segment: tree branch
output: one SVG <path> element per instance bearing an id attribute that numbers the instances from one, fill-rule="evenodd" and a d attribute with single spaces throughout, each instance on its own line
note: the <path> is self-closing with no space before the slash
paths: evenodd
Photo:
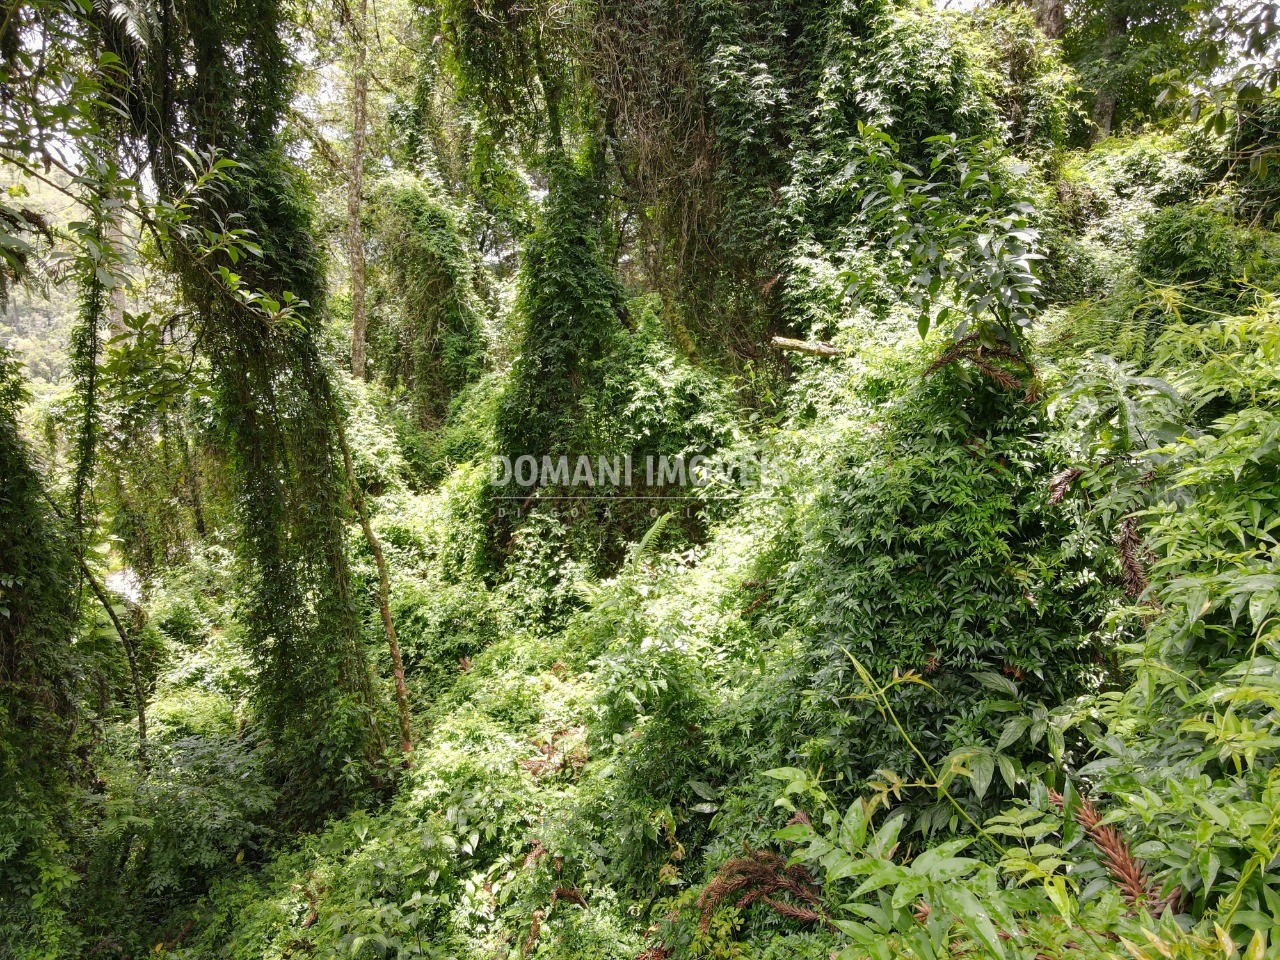
<path id="1" fill-rule="evenodd" d="M 815 356 L 830 357 L 842 356 L 844 352 L 830 343 L 822 341 L 806 341 L 778 336 L 774 336 L 771 341 L 771 345 L 775 350 L 797 352 Z"/>

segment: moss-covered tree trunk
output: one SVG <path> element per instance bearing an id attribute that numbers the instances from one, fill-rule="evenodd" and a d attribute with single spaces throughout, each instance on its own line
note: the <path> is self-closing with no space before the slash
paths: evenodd
<path id="1" fill-rule="evenodd" d="M 356 378 L 364 379 L 366 375 L 366 340 L 367 320 L 365 303 L 366 271 L 361 220 L 368 82 L 367 69 L 367 0 L 356 0 L 351 27 L 353 46 L 351 119 L 352 123 L 351 146 L 347 193 L 347 249 L 350 273 L 352 322 L 351 371 Z"/>
<path id="2" fill-rule="evenodd" d="M 124 93 L 135 140 L 146 152 L 162 195 L 178 197 L 191 186 L 190 148 L 199 160 L 214 155 L 237 162 L 226 181 L 192 208 L 196 225 L 216 235 L 228 226 L 250 232 L 262 255 L 234 260 L 192 247 L 189 232 L 164 248 L 198 317 L 199 341 L 212 366 L 218 434 L 236 486 L 237 551 L 246 588 L 240 611 L 258 672 L 255 696 L 258 715 L 272 746 L 291 812 L 302 820 L 318 820 L 356 799 L 380 759 L 383 743 L 360 615 L 353 596 L 346 541 L 345 477 L 339 461 L 330 382 L 315 340 L 323 306 L 324 277 L 312 230 L 310 200 L 279 139 L 280 120 L 288 109 L 292 76 L 287 15 L 278 0 L 184 0 L 164 8 L 159 41 L 143 46 L 116 34 L 123 58 L 137 66 Z M 277 299 L 290 292 L 306 304 L 284 323 L 247 303 L 217 270 L 222 266 L 241 276 L 242 290 L 260 290 Z"/>

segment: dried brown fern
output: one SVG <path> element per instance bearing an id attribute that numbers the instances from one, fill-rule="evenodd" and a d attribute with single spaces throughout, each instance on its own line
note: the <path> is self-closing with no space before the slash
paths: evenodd
<path id="1" fill-rule="evenodd" d="M 737 896 L 734 905 L 741 910 L 758 901 L 764 902 L 781 915 L 806 922 L 831 925 L 829 918 L 820 908 L 823 904 L 820 891 L 811 875 L 802 865 L 788 865 L 785 857 L 766 851 L 752 851 L 745 856 L 727 861 L 699 896 L 697 904 L 700 915 L 699 929 L 706 931 L 716 910 L 728 899 Z M 787 903 L 770 895 L 783 893 L 810 906 Z"/>
<path id="2" fill-rule="evenodd" d="M 1061 503 L 1071 486 L 1083 473 L 1082 468 L 1072 467 L 1063 471 L 1052 479 L 1050 486 L 1049 504 L 1054 505 Z"/>
<path id="3" fill-rule="evenodd" d="M 571 887 L 559 887 L 552 891 L 551 901 L 552 907 L 557 902 L 562 900 L 579 906 L 585 908 L 589 907 L 587 902 L 578 889 Z"/>
<path id="4" fill-rule="evenodd" d="M 534 910 L 532 917 L 530 932 L 523 944 L 522 954 L 527 957 L 533 950 L 540 935 L 541 921 L 544 915 L 543 910 Z"/>
<path id="5" fill-rule="evenodd" d="M 573 739 L 582 740 L 583 728 L 562 728 L 554 732 L 549 740 L 539 740 L 536 744 L 540 756 L 518 760 L 518 765 L 529 772 L 537 780 L 560 773 L 568 769 L 572 772 L 580 770 L 588 760 L 585 744 L 580 741 L 572 750 L 566 751 L 563 746 L 567 740 Z"/>
<path id="6" fill-rule="evenodd" d="M 780 915 L 803 922 L 824 924 L 832 929 L 836 929 L 827 916 L 819 911 L 806 907 L 794 905 L 765 896 L 761 899 Z"/>
<path id="7" fill-rule="evenodd" d="M 304 878 L 307 882 L 303 884 L 293 884 L 292 889 L 303 894 L 308 903 L 309 911 L 301 926 L 305 929 L 315 924 L 319 917 L 318 911 L 319 903 L 327 890 L 326 885 L 315 883 L 315 874 L 307 872 Z"/>
<path id="8" fill-rule="evenodd" d="M 1082 800 L 1075 813 L 1075 819 L 1086 831 L 1101 855 L 1102 863 L 1131 906 L 1142 904 L 1150 898 L 1150 881 L 1146 873 L 1144 864 L 1132 854 L 1128 844 L 1113 826 L 1101 823 L 1102 816 L 1090 801 Z"/>
<path id="9" fill-rule="evenodd" d="M 976 333 L 971 333 L 955 342 L 938 356 L 926 369 L 923 375 L 926 379 L 939 370 L 961 359 L 968 359 L 980 373 L 1009 390 L 1022 389 L 1028 402 L 1034 401 L 1041 395 L 1034 367 L 1025 357 L 1006 346 L 999 345 L 993 346 L 983 344 Z M 1028 380 L 1020 380 L 1007 370 L 997 366 L 994 361 L 1000 361 L 1020 367 L 1027 372 Z"/>
<path id="10" fill-rule="evenodd" d="M 1142 595 L 1149 585 L 1143 554 L 1142 541 L 1136 530 L 1136 524 L 1132 518 L 1125 518 L 1121 523 L 1117 547 L 1124 575 L 1126 593 L 1132 599 L 1136 599 Z"/>
<path id="11" fill-rule="evenodd" d="M 796 810 L 794 814 L 787 820 L 787 826 L 800 825 L 812 825 L 812 821 L 809 815 L 804 810 Z"/>
<path id="12" fill-rule="evenodd" d="M 1145 908 L 1157 917 L 1181 899 L 1181 888 L 1176 888 L 1167 895 L 1160 897 L 1158 887 L 1149 879 L 1144 862 L 1133 855 L 1128 843 L 1114 826 L 1102 823 L 1103 816 L 1089 799 L 1081 798 L 1074 815 L 1076 822 L 1083 828 L 1100 855 L 1102 864 L 1131 908 Z M 1049 800 L 1058 807 L 1064 807 L 1064 798 L 1056 791 L 1050 791 Z"/>
<path id="13" fill-rule="evenodd" d="M 971 361 L 978 370 L 990 379 L 1011 391 L 1024 387 L 1023 383 L 1007 371 L 987 361 L 979 356 L 971 356 Z"/>
<path id="14" fill-rule="evenodd" d="M 939 370 L 953 363 L 965 355 L 964 346 L 970 338 L 966 338 L 953 344 L 933 361 L 924 372 L 923 377 L 927 379 Z"/>
<path id="15" fill-rule="evenodd" d="M 532 842 L 530 851 L 525 856 L 523 860 L 523 866 L 526 870 L 531 867 L 536 866 L 539 861 L 547 852 L 540 838 L 535 838 Z"/>

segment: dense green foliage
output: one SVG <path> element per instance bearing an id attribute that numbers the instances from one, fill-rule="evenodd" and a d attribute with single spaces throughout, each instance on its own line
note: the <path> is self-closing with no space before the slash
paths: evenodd
<path id="1" fill-rule="evenodd" d="M 1280 239 L 1275 231 L 1275 4 L 998 3 L 959 13 L 914 0 L 503 3 L 481 0 L 308 9 L 265 0 L 98 5 L 12 0 L 0 22 L 0 148 L 8 189 L 0 199 L 0 518 L 0 958 L 457 958 L 807 960 L 1280 956 Z M 368 310 L 365 376 L 343 367 Z"/>
<path id="2" fill-rule="evenodd" d="M 599 388 L 601 368 L 598 362 L 621 323 L 622 290 L 605 263 L 601 235 L 602 199 L 598 180 L 576 164 L 563 163 L 554 169 L 549 180 L 547 206 L 537 230 L 531 235 L 523 253 L 516 308 L 525 325 L 520 332 L 520 352 L 512 366 L 509 385 L 497 413 L 498 449 L 513 458 L 550 452 L 587 450 L 590 436 L 574 436 L 583 419 L 582 398 Z M 590 167 L 589 156 L 580 165 Z"/>
<path id="3" fill-rule="evenodd" d="M 3 705 L 3 729 L 0 733 L 0 787 L 6 800 L 3 818 L 2 889 L 24 894 L 54 930 L 61 919 L 61 894 L 71 880 L 65 864 L 66 846 L 62 836 L 68 817 L 68 779 L 74 765 L 68 742 L 77 722 L 69 642 L 73 613 L 74 583 L 70 553 L 58 533 L 15 419 L 24 394 L 16 365 L 6 353 L 0 353 L 0 524 L 0 543 L 5 561 L 0 588 L 0 698 Z M 11 942 L 30 921 L 19 901 L 7 898 L 0 910 L 0 936 Z"/>
<path id="4" fill-rule="evenodd" d="M 374 353 L 386 367 L 386 378 L 391 384 L 402 385 L 424 428 L 438 427 L 443 421 L 453 400 L 479 373 L 483 340 L 482 313 L 472 277 L 472 264 L 464 243 L 458 214 L 426 185 L 405 179 L 381 183 L 373 201 L 379 220 L 379 235 L 386 275 L 387 316 L 371 336 L 382 341 Z"/>

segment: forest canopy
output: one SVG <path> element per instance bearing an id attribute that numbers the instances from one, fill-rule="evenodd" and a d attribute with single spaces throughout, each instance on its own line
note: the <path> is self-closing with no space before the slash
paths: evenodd
<path id="1" fill-rule="evenodd" d="M 632 0 L 119 0 L 0 1 L 0 958 L 731 960 L 1067 960 L 1280 957 L 1280 7 L 1276 0 Z"/>

